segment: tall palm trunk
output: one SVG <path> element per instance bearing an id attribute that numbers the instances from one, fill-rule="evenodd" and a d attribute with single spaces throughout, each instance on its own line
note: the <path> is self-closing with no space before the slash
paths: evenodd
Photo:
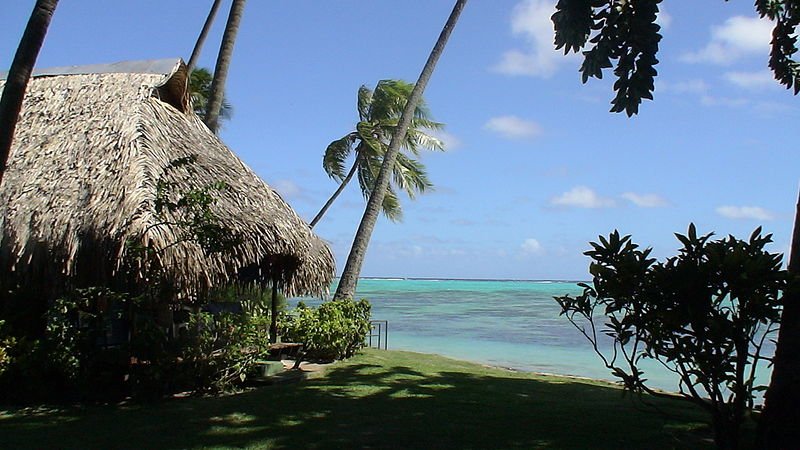
<path id="1" fill-rule="evenodd" d="M 467 0 L 457 0 L 451 13 L 408 99 L 402 114 L 397 128 L 391 139 L 389 147 L 384 156 L 383 163 L 354 240 L 344 269 L 335 294 L 334 299 L 340 299 L 353 298 L 366 251 L 385 196 L 398 152 L 404 140 L 412 119 L 416 107 L 431 76 L 436 64 L 442 53 L 449 37 Z"/>
<path id="2" fill-rule="evenodd" d="M 28 83 L 41 47 L 45 38 L 52 16 L 57 6 L 58 0 L 37 0 L 22 37 L 9 71 L 0 101 L 0 182 L 6 169 L 16 125 Z"/>
<path id="3" fill-rule="evenodd" d="M 187 73 L 191 73 L 196 65 L 203 46 L 222 0 L 214 0 L 214 1 L 196 42 L 191 55 L 187 64 Z"/>
<path id="4" fill-rule="evenodd" d="M 228 69 L 232 58 L 233 49 L 238 31 L 246 0 L 233 0 L 221 44 L 217 60 L 213 79 L 209 96 L 205 120 L 205 124 L 213 133 L 217 133 L 220 112 L 222 105 Z"/>
<path id="5" fill-rule="evenodd" d="M 791 277 L 790 283 L 783 296 L 783 309 L 770 384 L 765 396 L 765 408 L 759 423 L 759 448 L 770 449 L 786 449 L 795 448 L 800 442 L 800 239 L 800 199 L 798 199 L 791 246 L 788 270 Z"/>
<path id="6" fill-rule="evenodd" d="M 309 224 L 312 229 L 316 224 L 324 215 L 333 203 L 351 180 L 356 172 L 359 164 L 362 153 L 357 150 L 356 153 L 356 157 L 353 165 L 348 173 L 336 190 Z"/>

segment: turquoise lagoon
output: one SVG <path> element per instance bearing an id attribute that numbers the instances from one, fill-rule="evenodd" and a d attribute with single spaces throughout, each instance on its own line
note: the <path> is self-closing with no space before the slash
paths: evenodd
<path id="1" fill-rule="evenodd" d="M 574 281 L 505 281 L 483 280 L 385 279 L 367 278 L 359 281 L 356 298 L 366 298 L 372 303 L 372 319 L 388 321 L 388 348 L 438 354 L 454 358 L 525 371 L 552 373 L 610 380 L 614 379 L 585 339 L 564 317 L 559 316 L 560 308 L 552 297 L 568 294 L 576 295 L 582 291 Z M 644 367 L 651 386 L 676 392 L 678 384 L 676 376 L 655 363 Z M 765 362 L 758 378 L 761 383 L 769 380 Z M 309 304 L 317 304 L 320 300 L 302 299 Z M 294 305 L 298 299 L 291 299 L 290 306 Z"/>

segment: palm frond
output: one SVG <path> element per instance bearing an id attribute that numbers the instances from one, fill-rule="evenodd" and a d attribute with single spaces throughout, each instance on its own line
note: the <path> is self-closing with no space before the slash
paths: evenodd
<path id="1" fill-rule="evenodd" d="M 226 121 L 230 120 L 233 116 L 234 109 L 231 103 L 224 97 L 220 111 L 220 119 Z"/>
<path id="2" fill-rule="evenodd" d="M 421 129 L 426 129 L 434 131 L 444 129 L 445 124 L 434 121 L 428 117 L 416 117 L 412 119 L 411 126 L 412 128 Z"/>
<path id="3" fill-rule="evenodd" d="M 189 79 L 189 90 L 191 98 L 193 111 L 200 117 L 204 117 L 206 112 L 208 98 L 210 93 L 213 75 L 208 69 L 200 67 L 192 70 Z M 220 111 L 220 118 L 225 121 L 230 120 L 233 115 L 233 108 L 227 98 L 223 97 L 223 102 Z"/>
<path id="4" fill-rule="evenodd" d="M 385 144 L 382 141 L 379 137 L 375 135 L 381 136 L 381 126 L 376 127 L 374 123 L 361 121 L 356 126 L 358 138 L 368 146 L 374 153 L 380 153 Z"/>
<path id="5" fill-rule="evenodd" d="M 384 157 L 414 85 L 405 81 L 386 79 L 378 82 L 373 91 L 362 85 L 358 91 L 358 112 L 360 121 L 356 124 L 356 130 L 344 138 L 331 143 L 325 155 L 324 166 L 330 177 L 342 180 L 345 176 L 345 160 L 352 153 L 358 154 L 356 172 L 360 189 L 365 199 L 369 198 L 373 191 Z M 444 128 L 444 124 L 434 121 L 425 102 L 421 100 L 414 112 L 409 129 L 401 147 L 405 153 L 399 153 L 391 174 L 392 180 L 382 206 L 383 213 L 392 221 L 400 220 L 402 213 L 397 193 L 402 190 L 412 199 L 417 195 L 433 188 L 423 163 L 418 160 L 421 150 L 444 151 L 444 142 L 430 133 Z"/>
<path id="6" fill-rule="evenodd" d="M 372 113 L 371 118 L 374 120 L 380 120 L 392 118 L 399 118 L 413 89 L 413 85 L 402 80 L 381 80 L 378 83 L 373 94 Z"/>
<path id="7" fill-rule="evenodd" d="M 390 186 L 387 191 L 382 203 L 382 212 L 388 219 L 394 222 L 398 222 L 402 221 L 403 214 L 399 199 L 395 192 Z"/>
<path id="8" fill-rule="evenodd" d="M 430 111 L 424 99 L 420 99 L 414 111 L 414 119 L 427 119 L 431 117 Z"/>
<path id="9" fill-rule="evenodd" d="M 433 186 L 428 177 L 426 169 L 422 163 L 406 156 L 402 154 L 398 154 L 393 173 L 393 180 L 397 186 L 399 188 L 406 192 L 410 199 L 414 199 L 417 194 L 432 190 Z"/>
<path id="10" fill-rule="evenodd" d="M 373 96 L 373 92 L 367 86 L 363 85 L 358 89 L 357 100 L 357 107 L 360 121 L 365 121 L 369 120 L 370 116 L 370 109 L 372 102 Z"/>
<path id="11" fill-rule="evenodd" d="M 363 155 L 357 171 L 358 180 L 363 196 L 367 201 L 372 194 L 383 159 L 383 153 L 376 155 Z M 400 221 L 402 217 L 402 212 L 399 200 L 391 185 L 388 188 L 382 204 L 382 211 L 386 217 L 393 221 Z"/>
<path id="12" fill-rule="evenodd" d="M 382 154 L 377 155 L 368 153 L 365 152 L 362 156 L 357 170 L 357 174 L 360 188 L 365 199 L 368 199 L 374 187 L 382 162 Z"/>
<path id="13" fill-rule="evenodd" d="M 407 136 L 407 140 L 413 142 L 414 147 L 435 151 L 444 151 L 445 147 L 444 142 L 440 139 L 436 137 L 415 129 L 409 129 Z"/>
<path id="14" fill-rule="evenodd" d="M 330 143 L 326 149 L 323 159 L 323 168 L 329 177 L 342 181 L 346 175 L 345 168 L 345 163 L 351 152 L 354 144 L 357 137 L 355 133 L 351 133 L 343 137 Z"/>

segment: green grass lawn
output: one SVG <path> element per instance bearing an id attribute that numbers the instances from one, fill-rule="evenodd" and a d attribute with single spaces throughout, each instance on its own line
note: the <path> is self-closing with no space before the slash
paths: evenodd
<path id="1" fill-rule="evenodd" d="M 435 356 L 395 351 L 365 350 L 361 355 L 330 367 L 325 376 L 296 383 L 264 386 L 234 395 L 215 397 L 174 399 L 160 403 L 47 410 L 20 410 L 0 412 L 0 447 L 41 449 L 184 448 L 416 448 L 633 449 L 710 448 L 706 415 L 682 400 L 649 399 L 658 405 L 658 411 L 622 395 L 622 391 L 606 384 L 513 372 Z"/>

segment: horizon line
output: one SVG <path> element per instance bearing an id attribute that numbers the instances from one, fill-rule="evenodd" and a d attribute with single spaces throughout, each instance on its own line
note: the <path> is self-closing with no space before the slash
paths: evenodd
<path id="1" fill-rule="evenodd" d="M 507 282 L 573 282 L 577 283 L 582 282 L 591 282 L 591 280 L 559 279 L 525 279 L 503 278 L 461 278 L 439 277 L 415 277 L 393 276 L 363 276 L 358 279 L 370 280 L 395 280 L 400 281 L 404 280 L 425 281 L 484 281 Z M 337 276 L 333 278 L 338 281 L 342 276 Z"/>

